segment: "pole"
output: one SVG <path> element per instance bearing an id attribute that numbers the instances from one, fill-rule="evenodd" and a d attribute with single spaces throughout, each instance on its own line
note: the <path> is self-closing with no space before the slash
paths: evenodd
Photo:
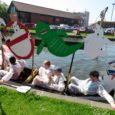
<path id="1" fill-rule="evenodd" d="M 111 16 L 111 22 L 113 17 L 114 7 L 115 3 L 111 4 L 113 5 Z"/>
<path id="2" fill-rule="evenodd" d="M 31 75 L 23 82 L 27 83 L 30 83 L 33 79 L 35 77 L 34 68 L 34 53 L 33 51 L 32 60 L 32 66 Z"/>
<path id="3" fill-rule="evenodd" d="M 34 53 L 33 51 L 32 60 L 32 74 L 31 72 L 32 78 L 34 77 L 33 73 L 34 69 Z M 34 43 L 35 45 L 35 41 L 33 39 Z"/>
<path id="4" fill-rule="evenodd" d="M 34 67 L 34 54 L 33 52 L 32 59 L 32 77 L 33 79 L 33 75 Z"/>
<path id="5" fill-rule="evenodd" d="M 73 62 L 75 55 L 75 51 L 72 56 L 72 58 L 69 70 L 69 74 L 71 74 L 72 66 L 73 66 Z"/>
<path id="6" fill-rule="evenodd" d="M 71 76 L 71 72 L 72 68 L 75 55 L 75 51 L 72 56 L 71 62 L 68 75 L 67 78 L 65 86 L 65 88 L 64 92 L 66 92 L 68 88 L 69 83 Z"/>

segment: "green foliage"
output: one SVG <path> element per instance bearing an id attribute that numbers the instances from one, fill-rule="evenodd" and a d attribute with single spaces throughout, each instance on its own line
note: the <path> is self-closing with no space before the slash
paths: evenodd
<path id="1" fill-rule="evenodd" d="M 2 18 L 6 21 L 8 21 L 7 11 L 8 7 L 9 6 L 5 3 L 0 1 L 0 17 Z"/>
<path id="2" fill-rule="evenodd" d="M 34 94 L 30 93 L 24 94 L 19 93 L 15 91 L 9 90 L 5 88 L 0 87 L 0 115 L 115 115 L 115 112 L 113 111 L 101 109 L 94 107 L 92 107 L 88 105 L 79 104 L 65 101 L 51 98 L 38 96 Z"/>

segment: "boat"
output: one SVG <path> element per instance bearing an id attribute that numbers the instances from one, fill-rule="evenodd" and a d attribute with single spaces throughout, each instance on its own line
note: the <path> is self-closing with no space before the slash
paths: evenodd
<path id="1" fill-rule="evenodd" d="M 47 96 L 47 97 L 56 99 L 63 100 L 70 102 L 85 104 L 88 105 L 86 104 L 93 106 L 107 109 L 111 109 L 110 105 L 108 104 L 106 100 L 98 96 L 85 96 L 81 95 L 73 96 L 69 96 L 65 94 L 61 94 L 58 92 L 49 91 L 44 89 L 41 89 L 37 87 L 32 87 L 31 90 L 28 91 L 37 95 L 39 96 L 37 97 L 43 96 Z M 6 84 L 1 85 L 1 87 L 7 87 L 5 88 L 16 90 L 16 88 L 24 85 L 25 86 L 25 84 L 23 84 L 15 82 L 10 81 Z M 26 86 L 30 86 L 31 85 L 26 85 Z"/>
<path id="2" fill-rule="evenodd" d="M 18 81 L 11 80 L 6 83 L 1 86 L 3 86 L 7 88 L 15 90 L 19 92 L 23 93 L 22 89 L 21 91 L 17 90 L 17 88 L 20 89 L 20 87 L 24 87 L 22 86 L 29 88 L 31 87 L 32 88 L 28 90 L 33 93 L 33 92 L 37 94 L 39 96 L 46 96 L 57 99 L 61 99 L 72 102 L 76 103 L 77 101 L 77 103 L 88 104 L 92 106 L 102 107 L 103 109 L 103 107 L 111 109 L 109 105 L 106 100 L 98 95 L 96 95 L 90 96 L 92 95 L 85 96 L 80 94 L 78 95 L 69 95 L 63 92 L 61 93 L 54 90 L 51 90 L 43 88 L 36 86 L 32 87 L 34 86 L 31 86 L 31 82 L 29 83 L 25 83 L 25 81 L 31 74 L 32 69 L 28 68 L 24 68 L 24 70 L 22 74 L 20 75 L 19 80 L 20 81 L 16 80 Z"/>
<path id="3" fill-rule="evenodd" d="M 38 70 L 36 69 L 33 70 L 33 77 L 32 74 L 32 69 L 27 67 L 25 67 L 23 71 L 20 75 L 18 79 L 16 80 L 11 79 L 11 80 L 6 83 L 5 85 L 7 85 L 11 87 L 13 86 L 11 85 L 17 85 L 18 83 L 18 86 L 29 86 L 33 88 L 31 89 L 34 89 L 48 92 L 53 93 L 54 93 L 67 96 L 76 97 L 76 96 L 79 97 L 90 100 L 98 101 L 102 101 L 103 100 L 104 102 L 104 99 L 98 95 L 86 95 L 86 96 L 81 94 L 73 95 L 74 94 L 69 94 L 65 92 L 60 92 L 46 88 L 43 88 L 39 86 L 32 86 L 31 83 L 34 77 L 38 74 Z M 114 94 L 113 89 L 110 93 L 110 95 L 114 96 Z"/>

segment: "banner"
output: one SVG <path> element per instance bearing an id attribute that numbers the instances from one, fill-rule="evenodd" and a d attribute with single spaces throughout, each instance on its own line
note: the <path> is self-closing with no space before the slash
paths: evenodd
<path id="1" fill-rule="evenodd" d="M 45 45 L 46 45 L 50 53 L 54 54 L 55 56 L 64 57 L 74 53 L 75 52 L 80 49 L 83 45 L 83 43 L 77 43 L 74 45 L 68 45 L 60 38 L 60 34 L 66 37 L 67 37 L 67 34 L 63 31 L 60 32 L 60 29 L 59 32 L 55 30 L 51 30 L 48 24 L 41 22 L 39 22 L 36 27 L 36 33 L 37 37 L 40 37 L 41 38 L 41 42 L 37 49 L 37 54 L 39 54 L 42 50 Z"/>
<path id="2" fill-rule="evenodd" d="M 9 22 L 6 26 L 4 30 L 4 33 L 6 37 L 5 38 L 6 44 L 14 55 L 19 59 L 27 59 L 31 57 L 34 51 L 34 44 L 32 39 L 27 28 L 21 23 L 16 21 L 13 21 Z M 6 34 L 8 34 L 7 32 L 8 28 L 12 29 L 13 30 L 13 34 L 10 36 Z"/>

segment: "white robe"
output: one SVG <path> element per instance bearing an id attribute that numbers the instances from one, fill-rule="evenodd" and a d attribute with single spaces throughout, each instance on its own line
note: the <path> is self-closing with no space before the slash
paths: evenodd
<path id="1" fill-rule="evenodd" d="M 71 78 L 72 82 L 69 86 L 69 90 L 75 93 L 81 93 L 85 95 L 91 94 L 92 95 L 97 94 L 104 98 L 108 101 L 108 104 L 109 102 L 111 106 L 114 105 L 114 99 L 112 97 L 106 90 L 103 86 L 101 82 L 99 81 L 98 81 L 94 83 L 89 79 L 91 78 L 89 78 L 85 80 L 79 80 L 78 78 L 74 77 Z M 92 90 L 91 88 L 92 86 Z M 93 90 L 94 88 L 94 92 Z"/>
<path id="2" fill-rule="evenodd" d="M 2 80 L 5 81 L 10 81 L 8 80 L 12 79 L 16 80 L 19 76 L 23 70 L 24 68 L 24 64 L 23 66 L 19 63 L 22 63 L 17 61 L 15 65 L 10 64 L 9 71 L 1 70 L 0 71 L 0 75 L 2 76 Z"/>
<path id="3" fill-rule="evenodd" d="M 54 75 L 52 79 L 52 81 L 49 87 L 51 89 L 61 92 L 65 89 L 65 83 L 64 83 L 66 80 L 65 76 L 64 76 L 62 72 L 60 76 L 58 76 Z"/>

